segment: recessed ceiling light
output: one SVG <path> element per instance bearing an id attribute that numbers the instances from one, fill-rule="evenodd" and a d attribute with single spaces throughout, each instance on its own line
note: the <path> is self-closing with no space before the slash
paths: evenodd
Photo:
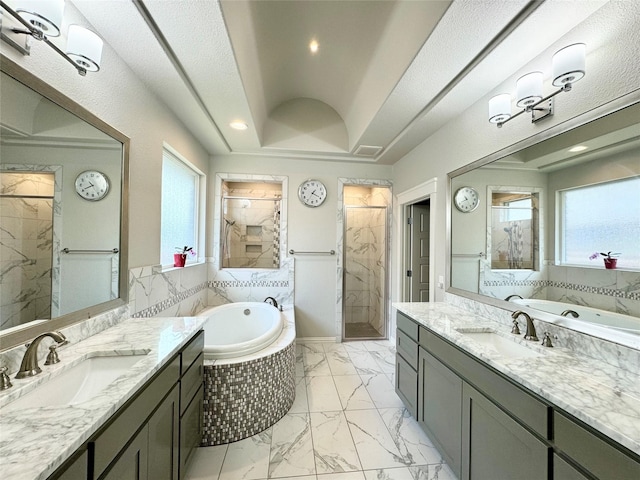
<path id="1" fill-rule="evenodd" d="M 575 146 L 569 149 L 569 152 L 574 153 L 583 151 L 589 148 L 587 147 L 589 146 L 581 145 L 577 145 L 579 146 Z"/>
<path id="2" fill-rule="evenodd" d="M 309 44 L 309 48 L 312 54 L 314 54 L 318 52 L 319 48 L 319 44 L 314 38 Z"/>
<path id="3" fill-rule="evenodd" d="M 237 130 L 246 130 L 249 128 L 248 127 L 247 123 L 240 121 L 235 121 L 230 123 L 230 127 Z"/>

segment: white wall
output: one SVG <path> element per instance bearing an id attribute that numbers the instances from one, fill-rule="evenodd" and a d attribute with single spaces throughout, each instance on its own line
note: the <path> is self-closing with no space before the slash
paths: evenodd
<path id="1" fill-rule="evenodd" d="M 129 239 L 129 267 L 147 266 L 160 263 L 160 226 L 162 154 L 163 142 L 166 142 L 202 171 L 208 171 L 208 155 L 203 148 L 161 101 L 153 95 L 133 74 L 128 67 L 106 43 L 104 47 L 101 70 L 83 77 L 77 74 L 76 70 L 44 44 L 33 41 L 31 56 L 23 56 L 0 41 L 0 52 L 88 110 L 130 138 Z M 72 22 L 92 28 L 72 4 L 66 3 L 63 33 Z M 64 45 L 66 38 L 62 37 L 58 40 Z"/>
<path id="2" fill-rule="evenodd" d="M 276 175 L 288 175 L 288 223 L 287 250 L 326 251 L 337 248 L 337 219 L 338 211 L 337 198 L 338 178 L 343 177 L 369 179 L 390 179 L 392 167 L 353 163 L 325 162 L 261 156 L 231 155 L 212 157 L 208 174 L 210 198 L 215 192 L 213 181 L 216 173 L 238 173 Z M 336 256 L 295 256 L 295 281 L 294 282 L 297 331 L 299 337 L 336 337 L 336 318 L 337 270 Z M 298 187 L 305 179 L 314 178 L 323 182 L 327 188 L 327 198 L 321 207 L 312 208 L 302 205 L 297 198 Z M 209 210 L 207 232 L 208 236 L 207 257 L 214 256 L 212 241 L 214 225 L 213 213 Z"/>
<path id="3" fill-rule="evenodd" d="M 560 124 L 640 88 L 640 57 L 637 53 L 640 49 L 640 28 L 636 19 L 640 17 L 640 3 L 612 1 L 540 55 L 537 63 L 546 58 L 549 65 L 553 53 L 564 46 L 576 42 L 585 42 L 587 46 L 587 73 L 583 80 L 574 85 L 573 91 L 556 96 L 556 111 L 552 118 L 534 125 L 526 118 L 517 118 L 500 129 L 487 121 L 488 99 L 497 93 L 514 92 L 517 78 L 531 70 L 526 68 L 516 72 L 498 88 L 472 106 L 464 113 L 435 133 L 394 165 L 393 176 L 395 194 L 399 194 L 431 178 L 437 177 L 437 206 L 434 212 L 436 225 L 434 265 L 436 277 L 445 274 L 446 250 L 447 173 Z M 443 290 L 436 290 L 436 300 L 443 300 Z M 551 92 L 550 83 L 547 77 L 545 84 L 545 92 Z M 483 230 L 476 233 L 484 239 L 485 234 Z"/>

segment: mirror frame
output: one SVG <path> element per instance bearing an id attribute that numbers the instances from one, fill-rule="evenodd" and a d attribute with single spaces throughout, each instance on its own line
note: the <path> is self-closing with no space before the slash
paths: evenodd
<path id="1" fill-rule="evenodd" d="M 105 312 L 126 305 L 128 301 L 128 230 L 129 190 L 129 159 L 130 139 L 86 109 L 4 55 L 0 55 L 0 71 L 8 75 L 24 85 L 116 140 L 122 144 L 122 159 L 121 164 L 122 172 L 120 180 L 122 189 L 120 214 L 119 271 L 118 298 L 38 323 L 32 326 L 27 325 L 13 332 L 4 334 L 0 330 L 0 351 L 6 350 L 31 340 L 42 333 L 63 328 L 88 319 Z"/>
<path id="2" fill-rule="evenodd" d="M 582 114 L 509 146 L 453 171 L 447 174 L 446 195 L 447 200 L 446 209 L 446 249 L 445 280 L 446 292 L 478 302 L 512 312 L 516 310 L 523 310 L 532 315 L 537 319 L 550 323 L 554 322 L 554 316 L 533 308 L 519 306 L 507 301 L 456 288 L 451 286 L 452 250 L 451 242 L 452 218 L 452 181 L 455 177 L 476 169 L 531 146 L 537 144 L 631 106 L 640 103 L 640 89 L 634 91 Z M 577 331 L 633 348 L 637 348 L 636 344 L 639 339 L 632 335 L 610 329 L 602 328 L 592 328 L 588 325 L 583 325 L 579 322 L 568 321 L 562 325 Z"/>

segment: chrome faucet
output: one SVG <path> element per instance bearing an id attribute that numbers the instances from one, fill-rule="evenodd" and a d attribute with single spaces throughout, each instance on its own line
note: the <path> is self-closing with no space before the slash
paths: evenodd
<path id="1" fill-rule="evenodd" d="M 20 379 L 37 375 L 42 371 L 38 364 L 37 352 L 39 344 L 45 337 L 49 337 L 56 341 L 59 346 L 69 343 L 65 336 L 61 333 L 56 331 L 44 333 L 35 338 L 32 342 L 26 345 L 27 349 L 22 360 L 20 368 L 15 378 Z"/>
<path id="2" fill-rule="evenodd" d="M 574 318 L 578 318 L 579 316 L 579 315 L 576 311 L 569 309 L 568 309 L 564 311 L 559 315 L 567 317 L 566 316 L 570 315 L 574 317 Z"/>
<path id="3" fill-rule="evenodd" d="M 515 321 L 521 315 L 525 317 L 526 321 L 526 330 L 524 338 L 526 340 L 534 341 L 538 341 L 534 324 L 532 319 L 527 313 L 520 310 L 518 310 L 512 313 L 512 317 Z"/>
<path id="4" fill-rule="evenodd" d="M 510 301 L 513 298 L 523 299 L 524 298 L 517 294 L 512 294 L 505 298 L 506 301 Z"/>
<path id="5" fill-rule="evenodd" d="M 273 297 L 269 296 L 265 298 L 264 302 L 274 306 L 274 307 L 278 308 L 278 304 L 276 299 Z"/>

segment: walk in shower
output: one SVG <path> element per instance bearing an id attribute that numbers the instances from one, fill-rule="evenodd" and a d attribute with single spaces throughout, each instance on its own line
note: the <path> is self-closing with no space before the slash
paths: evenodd
<path id="1" fill-rule="evenodd" d="M 345 189 L 343 255 L 343 340 L 382 339 L 388 337 L 387 321 L 388 231 L 388 188 L 374 188 L 348 185 Z"/>

